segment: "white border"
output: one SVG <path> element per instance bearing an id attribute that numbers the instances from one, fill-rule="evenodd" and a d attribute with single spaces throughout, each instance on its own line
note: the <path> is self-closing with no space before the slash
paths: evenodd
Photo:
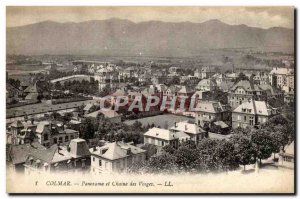
<path id="1" fill-rule="evenodd" d="M 2 152 L 0 164 L 0 177 L 1 175 L 0 184 L 0 198 L 6 198 L 10 197 L 6 193 L 6 187 L 5 180 L 6 182 L 5 147 L 5 86 L 5 78 L 6 74 L 5 70 L 6 44 L 5 46 L 6 36 L 6 21 L 5 17 L 6 10 L 6 6 L 79 6 L 83 5 L 88 6 L 95 6 L 93 5 L 102 6 L 149 6 L 163 6 L 167 5 L 172 6 L 237 6 L 294 6 L 297 8 L 299 8 L 300 1 L 292 0 L 263 0 L 265 1 L 257 0 L 246 1 L 238 0 L 226 0 L 228 1 L 220 0 L 201 1 L 197 0 L 154 0 L 150 1 L 142 0 L 113 0 L 103 0 L 99 1 L 95 0 L 63 0 L 65 1 L 57 0 L 46 1 L 34 0 L 29 0 L 25 1 L 17 0 L 2 0 L 0 3 L 0 10 L 1 8 L 0 17 L 1 29 L 0 38 L 1 48 L 0 58 L 1 64 L 0 87 L 2 95 L 0 95 L 0 101 L 2 102 L 2 106 L 0 108 L 1 112 L 0 116 L 2 135 L 1 144 Z M 71 198 L 75 196 L 64 196 L 64 198 Z M 300 135 L 298 133 L 297 138 L 298 144 Z M 261 196 L 253 196 L 256 198 L 264 198 Z M 50 196 L 38 196 L 41 197 L 50 198 Z M 297 88 L 299 88 L 299 81 L 297 81 Z M 299 117 L 297 119 L 298 124 L 300 124 Z M 200 197 L 208 198 L 208 196 L 202 196 Z M 299 50 L 296 56 L 299 57 Z M 100 196 L 105 198 L 109 196 Z M 299 158 L 299 152 L 298 154 L 297 161 Z M 298 105 L 297 111 L 299 111 L 299 107 Z M 83 198 L 87 196 L 79 196 Z M 154 196 L 159 198 L 162 196 Z M 300 73 L 297 73 L 298 78 Z M 299 23 L 297 20 L 297 27 Z M 286 196 L 282 198 L 289 198 Z M 35 197 L 33 196 L 26 196 L 29 197 Z M 131 195 L 126 197 L 132 197 Z M 168 197 L 174 197 L 173 195 Z"/>

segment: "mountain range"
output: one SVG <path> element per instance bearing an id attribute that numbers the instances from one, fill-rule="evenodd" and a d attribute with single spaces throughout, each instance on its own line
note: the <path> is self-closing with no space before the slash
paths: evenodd
<path id="1" fill-rule="evenodd" d="M 65 54 L 84 54 L 99 55 L 122 56 L 139 56 L 143 55 L 152 56 L 185 56 L 198 55 L 203 51 L 211 49 L 234 48 L 251 48 L 262 49 L 275 48 L 283 51 L 294 49 L 294 30 L 280 27 L 275 27 L 267 29 L 252 27 L 245 25 L 230 25 L 215 19 L 201 23 L 181 22 L 176 23 L 172 22 L 151 21 L 135 23 L 131 21 L 121 19 L 114 18 L 105 20 L 95 20 L 76 23 L 71 22 L 63 23 L 48 21 L 22 26 L 14 27 L 7 27 L 6 31 L 7 39 L 7 54 L 14 54 L 35 55 L 46 54 L 52 54 L 56 55 Z"/>

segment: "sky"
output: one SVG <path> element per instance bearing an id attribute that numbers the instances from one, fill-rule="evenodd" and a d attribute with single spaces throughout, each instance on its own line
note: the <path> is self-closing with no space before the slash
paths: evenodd
<path id="1" fill-rule="evenodd" d="M 24 7 L 6 7 L 6 26 L 8 27 L 19 26 L 36 23 L 43 21 L 49 20 L 57 22 L 79 22 L 91 20 L 103 20 L 113 18 L 127 19 L 137 23 L 139 22 L 152 20 L 170 22 L 182 22 L 186 21 L 198 23 L 213 19 L 217 19 L 223 22 L 233 25 L 243 24 L 254 27 L 266 28 L 275 27 L 282 27 L 293 28 L 294 24 L 294 11 L 293 7 L 45 7 L 37 7 L 28 6 Z"/>

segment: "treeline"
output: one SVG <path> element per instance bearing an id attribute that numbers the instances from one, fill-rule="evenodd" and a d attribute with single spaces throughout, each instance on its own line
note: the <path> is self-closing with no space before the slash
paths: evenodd
<path id="1" fill-rule="evenodd" d="M 76 80 L 71 81 L 67 81 L 62 84 L 60 82 L 56 82 L 53 87 L 57 90 L 65 90 L 63 91 L 69 90 L 69 92 L 77 94 L 81 93 L 86 94 L 98 94 L 98 81 L 96 81 L 92 78 L 91 77 L 91 81 L 84 80 L 80 81 Z"/>
<path id="2" fill-rule="evenodd" d="M 129 172 L 138 173 L 167 173 L 190 172 L 201 172 L 205 173 L 210 172 L 220 172 L 238 169 L 239 165 L 243 165 L 245 171 L 245 166 L 257 162 L 261 163 L 261 159 L 266 159 L 272 156 L 272 153 L 277 153 L 284 149 L 287 144 L 291 142 L 294 138 L 295 131 L 293 122 L 280 115 L 279 115 L 272 118 L 266 123 L 259 128 L 236 129 L 234 133 L 229 140 L 215 140 L 207 138 L 200 141 L 199 143 L 195 144 L 195 142 L 189 141 L 184 142 L 176 149 L 169 145 L 164 146 L 160 154 L 153 156 L 146 161 L 135 164 L 129 169 Z"/>

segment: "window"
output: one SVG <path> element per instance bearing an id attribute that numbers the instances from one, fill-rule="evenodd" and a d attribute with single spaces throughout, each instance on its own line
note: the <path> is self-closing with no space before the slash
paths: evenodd
<path id="1" fill-rule="evenodd" d="M 54 138 L 54 144 L 57 144 L 57 138 Z"/>
<path id="2" fill-rule="evenodd" d="M 239 114 L 237 117 L 237 120 L 241 120 L 241 116 Z"/>
<path id="3" fill-rule="evenodd" d="M 101 168 L 102 164 L 102 160 L 99 160 L 99 165 Z"/>
<path id="4" fill-rule="evenodd" d="M 44 137 L 44 141 L 48 141 L 48 134 L 45 134 Z"/>
<path id="5" fill-rule="evenodd" d="M 71 140 L 74 139 L 74 135 L 69 136 L 71 137 Z"/>
<path id="6" fill-rule="evenodd" d="M 93 157 L 93 163 L 95 161 L 95 157 Z"/>
<path id="7" fill-rule="evenodd" d="M 248 120 L 247 119 L 246 115 L 245 117 L 244 115 L 244 121 Z"/>
<path id="8" fill-rule="evenodd" d="M 164 141 L 162 141 L 162 146 L 164 146 Z"/>
<path id="9" fill-rule="evenodd" d="M 62 143 L 63 141 L 63 137 L 59 137 L 59 143 Z"/>
<path id="10" fill-rule="evenodd" d="M 69 140 L 69 136 L 65 136 L 65 142 L 68 142 Z"/>
<path id="11" fill-rule="evenodd" d="M 252 118 L 251 116 L 249 121 L 251 126 L 255 125 L 254 124 L 253 116 Z"/>

